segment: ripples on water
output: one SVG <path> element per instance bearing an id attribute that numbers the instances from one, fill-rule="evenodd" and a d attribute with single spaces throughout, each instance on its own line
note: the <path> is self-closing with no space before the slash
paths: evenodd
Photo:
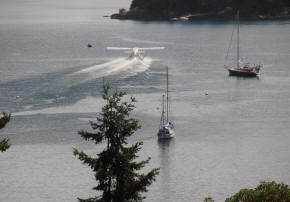
<path id="1" fill-rule="evenodd" d="M 129 142 L 144 141 L 143 149 L 140 154 L 142 160 L 151 155 L 152 159 L 147 168 L 160 167 L 161 171 L 156 182 L 151 186 L 145 201 L 202 201 L 204 197 L 211 196 L 217 201 L 223 201 L 226 197 L 244 187 L 254 187 L 262 180 L 274 180 L 290 183 L 289 170 L 289 132 L 290 102 L 289 37 L 290 25 L 284 22 L 241 23 L 241 54 L 250 61 L 265 64 L 259 79 L 248 79 L 229 77 L 223 68 L 225 54 L 232 28 L 231 23 L 182 23 L 114 21 L 101 17 L 129 4 L 126 0 L 117 4 L 112 0 L 106 3 L 97 3 L 88 0 L 82 3 L 64 1 L 60 4 L 44 1 L 38 4 L 34 1 L 18 4 L 5 2 L 7 9 L 7 17 L 0 20 L 0 95 L 0 110 L 10 112 L 14 115 L 13 119 L 1 133 L 7 135 L 11 139 L 12 147 L 0 156 L 0 201 L 74 201 L 78 197 L 88 197 L 96 194 L 91 189 L 95 184 L 92 172 L 72 156 L 72 147 L 82 148 L 92 154 L 101 150 L 102 145 L 96 147 L 90 143 L 84 142 L 77 135 L 78 130 L 90 128 L 87 120 L 93 120 L 103 103 L 100 96 L 103 77 L 115 87 L 125 90 L 138 99 L 135 115 L 141 122 L 142 128 Z M 161 99 L 165 89 L 165 65 L 170 67 L 170 114 L 175 123 L 176 131 L 176 140 L 158 142 L 156 135 L 159 123 Z M 106 51 L 106 46 L 124 46 L 128 47 L 165 46 L 166 50 L 146 52 L 144 61 L 127 59 L 126 53 Z M 39 14 L 45 6 L 56 12 L 55 16 Z M 32 11 L 25 13 L 9 13 L 9 8 Z M 92 48 L 87 48 L 88 43 L 94 44 Z M 59 5 L 64 12 L 57 11 Z M 39 9 L 36 13 L 32 5 Z"/>

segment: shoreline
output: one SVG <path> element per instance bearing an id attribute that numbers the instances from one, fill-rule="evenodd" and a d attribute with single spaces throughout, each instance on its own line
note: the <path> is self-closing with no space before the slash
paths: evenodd
<path id="1" fill-rule="evenodd" d="M 125 20 L 148 21 L 186 21 L 190 22 L 195 21 L 232 21 L 233 19 L 233 14 L 232 10 L 225 10 L 215 13 L 211 12 L 205 13 L 190 13 L 185 15 L 165 14 L 164 13 L 156 14 L 150 13 L 149 11 L 137 9 L 130 10 L 128 11 L 124 9 L 120 9 L 119 13 L 115 13 L 109 16 L 105 16 L 105 17 L 109 17 L 112 19 Z M 282 15 L 256 15 L 244 16 L 240 16 L 240 20 L 251 21 L 255 21 L 260 20 L 264 21 L 271 20 L 290 20 L 290 14 L 286 14 Z"/>

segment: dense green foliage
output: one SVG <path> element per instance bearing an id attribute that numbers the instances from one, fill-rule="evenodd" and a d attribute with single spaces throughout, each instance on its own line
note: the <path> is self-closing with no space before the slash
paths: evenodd
<path id="1" fill-rule="evenodd" d="M 276 182 L 272 181 L 273 182 L 261 182 L 256 188 L 252 189 L 243 189 L 241 190 L 237 193 L 230 197 L 225 200 L 225 202 L 290 202 L 290 190 L 288 186 L 282 183 L 278 184 Z M 204 202 L 211 202 L 215 201 L 210 197 L 204 198 Z"/>
<path id="2" fill-rule="evenodd" d="M 102 195 L 97 197 L 86 199 L 78 199 L 81 201 L 88 202 L 95 201 L 114 202 L 141 201 L 145 198 L 140 194 L 147 191 L 147 187 L 154 181 L 159 169 L 154 169 L 146 174 L 140 174 L 135 171 L 139 171 L 149 162 L 150 158 L 140 162 L 136 162 L 137 154 L 141 148 L 142 142 L 138 142 L 126 148 L 128 136 L 129 138 L 140 126 L 138 121 L 129 117 L 134 108 L 135 98 L 131 97 L 130 102 L 123 102 L 122 98 L 126 93 L 116 91 L 112 94 L 109 94 L 109 87 L 104 85 L 103 98 L 106 102 L 97 118 L 97 122 L 90 122 L 91 126 L 97 132 L 78 131 L 82 138 L 88 141 L 92 141 L 96 144 L 105 142 L 106 146 L 102 152 L 98 153 L 96 158 L 91 157 L 84 153 L 74 149 L 74 154 L 85 164 L 89 165 L 95 174 L 95 178 L 98 183 L 94 189 L 102 193 Z"/>
<path id="3" fill-rule="evenodd" d="M 226 199 L 226 202 L 289 202 L 290 200 L 290 190 L 288 186 L 282 183 L 278 184 L 273 181 L 274 182 L 263 182 L 254 189 L 243 189 L 229 198 Z"/>
<path id="4" fill-rule="evenodd" d="M 204 200 L 204 202 L 214 202 L 214 200 L 210 197 L 206 197 Z"/>
<path id="5" fill-rule="evenodd" d="M 4 112 L 1 114 L 3 115 L 0 119 L 0 129 L 4 128 L 6 124 L 10 121 L 11 115 Z M 0 151 L 3 152 L 5 151 L 10 147 L 9 140 L 8 138 L 2 138 L 4 139 L 0 139 Z"/>
<path id="6" fill-rule="evenodd" d="M 216 13 L 221 12 L 225 10 L 230 10 L 236 13 L 236 10 L 239 9 L 241 17 L 247 17 L 257 15 L 262 15 L 271 16 L 280 15 L 284 12 L 285 14 L 285 9 L 290 6 L 290 1 L 288 0 L 231 0 L 132 0 L 130 8 L 132 10 L 136 9 L 141 10 L 148 13 L 153 16 L 158 17 L 168 17 L 179 16 L 190 13 Z"/>

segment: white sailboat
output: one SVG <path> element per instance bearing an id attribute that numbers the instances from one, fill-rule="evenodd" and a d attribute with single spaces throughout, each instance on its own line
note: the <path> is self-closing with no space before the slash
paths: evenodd
<path id="1" fill-rule="evenodd" d="M 159 130 L 157 134 L 159 139 L 169 139 L 174 137 L 175 135 L 174 128 L 173 124 L 169 121 L 168 111 L 169 111 L 168 99 L 169 89 L 168 72 L 168 66 L 166 69 L 166 89 L 166 118 L 165 115 L 165 95 L 163 95 L 162 104 L 162 113 L 161 117 Z"/>
<path id="2" fill-rule="evenodd" d="M 223 66 L 228 70 L 230 76 L 250 77 L 255 77 L 259 75 L 260 67 L 261 69 L 262 65 L 251 65 L 247 63 L 243 63 L 240 59 L 239 40 L 239 11 L 237 11 L 237 56 L 236 67 L 232 66 L 226 66 L 228 65 Z M 228 56 L 228 53 L 227 54 Z"/>

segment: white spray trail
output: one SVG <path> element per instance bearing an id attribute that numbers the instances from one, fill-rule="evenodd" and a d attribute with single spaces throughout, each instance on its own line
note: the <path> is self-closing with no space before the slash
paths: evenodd
<path id="1" fill-rule="evenodd" d="M 131 59 L 125 58 L 116 58 L 104 63 L 84 68 L 67 75 L 64 75 L 62 79 L 58 81 L 58 84 L 64 88 L 70 87 L 74 85 L 78 85 L 89 81 L 104 77 L 111 76 L 117 76 L 120 78 L 127 78 L 135 75 L 139 73 L 145 72 L 149 69 L 151 65 L 154 60 L 151 58 L 147 57 L 142 60 L 135 58 Z"/>
<path id="2" fill-rule="evenodd" d="M 88 77 L 99 78 L 105 76 L 109 76 L 118 74 L 122 74 L 127 73 L 127 76 L 131 76 L 136 74 L 140 72 L 144 72 L 149 69 L 150 66 L 153 61 L 154 60 L 150 58 L 146 58 L 142 60 L 141 60 L 137 58 L 130 59 L 124 58 L 118 58 L 102 64 L 91 66 L 73 73 L 73 75 L 77 75 L 81 74 L 85 75 L 86 74 L 90 76 Z"/>
<path id="3" fill-rule="evenodd" d="M 91 72 L 105 68 L 119 63 L 125 60 L 123 59 L 125 58 L 120 58 L 116 59 L 106 63 L 92 66 L 90 67 L 88 67 L 77 72 L 75 73 L 77 74 L 82 73 Z"/>

